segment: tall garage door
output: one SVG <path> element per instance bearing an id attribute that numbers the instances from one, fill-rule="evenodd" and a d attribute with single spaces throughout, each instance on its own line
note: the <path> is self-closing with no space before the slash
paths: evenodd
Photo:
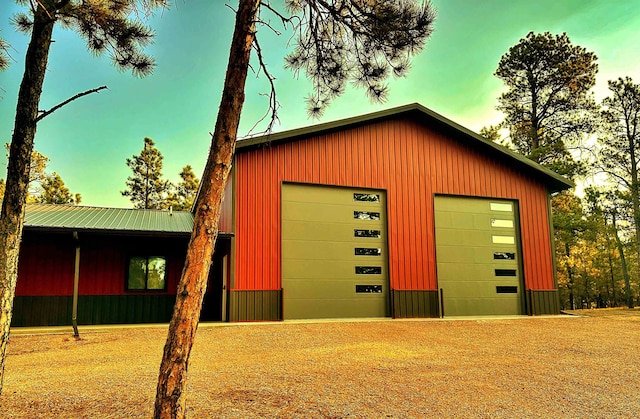
<path id="1" fill-rule="evenodd" d="M 386 208 L 384 192 L 297 184 L 284 184 L 282 192 L 282 264 L 283 318 L 288 319 L 354 317 L 388 317 L 389 310 L 386 235 Z"/>
<path id="2" fill-rule="evenodd" d="M 510 201 L 441 196 L 435 198 L 436 247 L 438 284 L 443 293 L 444 302 L 443 307 L 445 316 L 484 315 L 508 315 L 523 314 L 523 301 L 522 276 L 520 270 L 519 238 L 517 236 L 517 209 L 514 202 Z"/>

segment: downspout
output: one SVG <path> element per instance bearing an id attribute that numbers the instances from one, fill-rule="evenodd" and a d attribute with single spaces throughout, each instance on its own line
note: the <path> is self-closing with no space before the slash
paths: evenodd
<path id="1" fill-rule="evenodd" d="M 74 280 L 73 294 L 72 317 L 72 324 L 74 332 L 74 337 L 78 339 L 79 335 L 77 321 L 78 292 L 79 276 L 80 250 L 80 244 L 78 235 L 77 231 L 73 231 L 73 236 L 75 243 L 75 257 Z"/>

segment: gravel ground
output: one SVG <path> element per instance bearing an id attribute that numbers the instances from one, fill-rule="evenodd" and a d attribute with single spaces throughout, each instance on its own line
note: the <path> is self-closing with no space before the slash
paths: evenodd
<path id="1" fill-rule="evenodd" d="M 305 418 L 418 418 L 430 417 L 491 418 L 631 418 L 640 417 L 640 310 L 616 316 L 611 313 L 594 317 L 565 316 L 538 318 L 459 320 L 440 320 L 246 324 L 201 327 L 191 356 L 187 412 L 191 418 L 248 418 L 252 417 Z M 0 401 L 0 418 L 130 418 L 151 416 L 158 370 L 166 328 L 147 328 L 85 333 L 79 341 L 68 335 L 12 335 L 8 350 L 4 388 Z"/>

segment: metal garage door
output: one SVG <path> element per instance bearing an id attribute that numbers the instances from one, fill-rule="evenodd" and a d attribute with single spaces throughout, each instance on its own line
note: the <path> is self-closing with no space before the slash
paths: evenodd
<path id="1" fill-rule="evenodd" d="M 282 191 L 282 265 L 283 319 L 355 317 L 379 317 L 388 316 L 388 276 L 387 267 L 385 195 L 382 191 L 363 190 L 295 184 L 284 184 Z"/>
<path id="2" fill-rule="evenodd" d="M 520 264 L 519 241 L 517 226 L 517 206 L 511 201 L 441 196 L 435 198 L 436 247 L 438 284 L 443 293 L 443 307 L 445 316 L 484 315 L 506 315 L 523 313 L 523 294 Z"/>

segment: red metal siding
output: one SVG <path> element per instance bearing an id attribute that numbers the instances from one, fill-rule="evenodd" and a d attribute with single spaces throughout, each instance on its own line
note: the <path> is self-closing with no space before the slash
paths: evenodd
<path id="1" fill-rule="evenodd" d="M 149 294 L 175 294 L 184 262 L 187 243 L 186 239 L 146 237 L 106 236 L 84 235 L 80 233 L 81 256 L 80 261 L 79 295 L 126 295 L 141 294 L 141 292 L 127 292 L 125 288 L 126 264 L 129 256 L 145 254 L 163 256 L 167 257 L 167 287 L 165 292 L 149 292 Z M 73 294 L 73 288 L 75 261 L 75 245 L 70 232 L 66 234 L 54 234 L 27 232 L 24 238 L 20 254 L 18 279 L 16 291 L 16 296 L 69 296 Z"/>
<path id="2" fill-rule="evenodd" d="M 219 231 L 227 233 L 232 232 L 233 220 L 232 222 L 233 212 L 233 171 L 229 177 L 224 193 L 224 198 L 222 204 L 219 225 Z"/>
<path id="3" fill-rule="evenodd" d="M 547 205 L 547 191 L 543 184 L 515 170 L 495 157 L 485 154 L 411 119 L 399 118 L 312 137 L 306 139 L 238 153 L 236 160 L 236 261 L 235 290 L 276 290 L 281 288 L 280 231 L 281 182 L 297 182 L 387 190 L 390 287 L 400 290 L 437 289 L 434 235 L 433 198 L 437 193 L 518 200 L 526 288 L 545 290 L 554 288 Z"/>
<path id="4" fill-rule="evenodd" d="M 53 296 L 69 296 L 73 294 L 73 287 L 75 252 L 71 233 L 65 236 L 57 235 L 43 235 L 37 239 L 26 231 L 23 236 L 19 258 L 18 277 L 16 288 L 16 296 L 40 296 L 44 295 Z"/>

